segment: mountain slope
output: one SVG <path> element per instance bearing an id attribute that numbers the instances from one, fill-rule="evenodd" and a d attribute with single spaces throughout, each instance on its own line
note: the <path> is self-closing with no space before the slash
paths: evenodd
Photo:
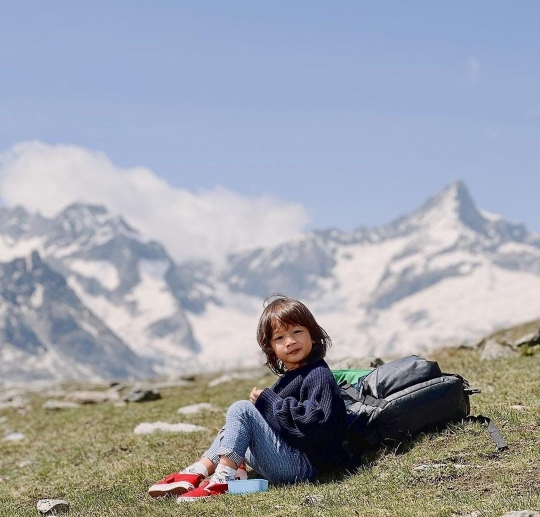
<path id="1" fill-rule="evenodd" d="M 178 267 L 159 243 L 146 240 L 120 217 L 110 213 L 103 206 L 75 204 L 68 207 L 52 220 L 30 214 L 21 208 L 0 210 L 0 258 L 7 260 L 26 255 L 34 249 L 38 250 L 48 264 L 63 276 L 81 301 L 114 333 L 139 356 L 143 356 L 160 372 L 172 371 L 201 348 L 194 338 L 185 314 L 186 310 L 196 313 L 202 309 L 205 300 L 211 293 L 203 274 L 192 274 L 193 266 Z"/>
<path id="2" fill-rule="evenodd" d="M 307 301 L 339 346 L 332 352 L 337 355 L 401 354 L 457 342 L 472 342 L 484 334 L 497 328 L 536 317 L 540 312 L 540 240 L 522 225 L 512 224 L 477 209 L 464 184 L 456 181 L 429 200 L 416 211 L 382 227 L 371 229 L 361 228 L 349 233 L 336 230 L 312 233 L 272 249 L 262 249 L 232 257 L 228 269 L 223 275 L 232 289 L 259 296 L 264 292 L 282 291 Z"/>
<path id="3" fill-rule="evenodd" d="M 136 378 L 146 377 L 155 373 L 150 365 L 135 354 L 92 313 L 84 306 L 75 294 L 67 285 L 63 277 L 53 271 L 41 261 L 38 253 L 34 252 L 29 260 L 19 259 L 0 265 L 0 338 L 2 345 L 0 349 L 0 376 L 3 381 L 25 378 L 35 380 L 61 377 L 65 379 Z"/>

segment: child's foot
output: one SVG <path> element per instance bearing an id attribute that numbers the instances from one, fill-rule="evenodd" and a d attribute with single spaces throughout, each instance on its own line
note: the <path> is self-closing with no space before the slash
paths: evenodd
<path id="1" fill-rule="evenodd" d="M 223 466 L 224 465 L 218 465 L 214 474 L 197 488 L 182 495 L 177 498 L 177 502 L 181 504 L 185 502 L 192 502 L 220 495 L 226 493 L 228 490 L 228 481 L 235 479 L 240 469 L 235 469 Z"/>
<path id="2" fill-rule="evenodd" d="M 203 483 L 197 488 L 181 495 L 177 498 L 177 502 L 180 504 L 187 502 L 193 502 L 223 494 L 228 491 L 228 482 L 213 482 L 209 479 Z"/>
<path id="3" fill-rule="evenodd" d="M 247 473 L 245 461 L 243 461 L 238 467 L 235 478 L 237 480 L 246 480 L 247 478 Z"/>
<path id="4" fill-rule="evenodd" d="M 158 498 L 169 496 L 177 496 L 195 490 L 200 484 L 205 477 L 203 474 L 193 473 L 173 473 L 153 485 L 149 488 L 148 492 L 151 497 Z"/>

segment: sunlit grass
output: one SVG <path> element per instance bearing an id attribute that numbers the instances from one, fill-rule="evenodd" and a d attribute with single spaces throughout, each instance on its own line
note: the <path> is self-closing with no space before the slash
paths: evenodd
<path id="1" fill-rule="evenodd" d="M 457 516 L 479 511 L 483 515 L 501 515 L 510 510 L 540 509 L 540 449 L 538 445 L 540 424 L 540 355 L 480 363 L 476 352 L 468 350 L 445 350 L 436 355 L 444 371 L 459 373 L 484 392 L 471 398 L 472 413 L 491 416 L 509 443 L 509 450 L 498 454 L 484 426 L 474 423 L 452 425 L 438 433 L 421 434 L 412 442 L 366 454 L 362 467 L 355 474 L 337 473 L 316 484 L 302 484 L 286 487 L 271 486 L 267 493 L 225 496 L 184 507 L 171 500 L 154 501 L 145 494 L 148 486 L 165 475 L 195 460 L 207 447 L 223 423 L 226 409 L 233 401 L 247 397 L 253 385 L 270 385 L 275 378 L 264 374 L 254 380 L 239 380 L 213 388 L 207 386 L 210 377 L 199 377 L 191 386 L 161 389 L 162 400 L 119 406 L 107 403 L 51 412 L 40 408 L 48 396 L 44 393 L 31 395 L 27 413 L 12 409 L 0 410 L 0 437 L 8 429 L 19 431 L 27 436 L 23 442 L 0 442 L 0 516 L 12 517 L 37 516 L 36 501 L 41 498 L 63 498 L 71 504 L 70 516 L 99 517 L 109 516 L 246 515 L 288 516 L 339 515 L 409 516 L 418 515 Z M 183 421 L 205 426 L 208 431 L 181 435 L 166 434 L 136 435 L 132 432 L 138 423 L 159 420 L 174 423 Z M 219 411 L 183 416 L 176 414 L 178 407 L 197 402 L 211 402 Z M 525 406 L 521 410 L 510 406 Z M 21 462 L 31 462 L 20 468 Z"/>

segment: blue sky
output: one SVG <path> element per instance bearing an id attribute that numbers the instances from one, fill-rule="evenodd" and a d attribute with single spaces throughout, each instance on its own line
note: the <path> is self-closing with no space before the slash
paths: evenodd
<path id="1" fill-rule="evenodd" d="M 335 226 L 344 229 L 381 224 L 418 207 L 425 199 L 456 179 L 464 180 L 479 206 L 540 232 L 540 30 L 540 3 L 535 1 L 377 2 L 276 1 L 272 2 L 160 1 L 28 2 L 24 1 L 0 3 L 0 154 L 23 142 L 36 140 L 50 146 L 65 144 L 103 155 L 120 170 L 143 167 L 172 187 L 194 194 L 215 193 L 217 185 L 247 201 L 269 195 L 285 208 L 304 207 L 303 229 Z M 4 203 L 33 203 L 10 189 L 0 189 Z M 245 207 L 242 217 L 258 207 L 256 203 Z"/>

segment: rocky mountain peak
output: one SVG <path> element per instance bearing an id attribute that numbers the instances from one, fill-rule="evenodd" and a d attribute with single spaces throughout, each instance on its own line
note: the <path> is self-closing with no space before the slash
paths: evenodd
<path id="1" fill-rule="evenodd" d="M 0 207 L 0 233 L 7 235 L 15 239 L 17 239 L 27 231 L 32 217 L 26 209 L 21 206 L 17 206 L 12 209 Z"/>
<path id="2" fill-rule="evenodd" d="M 397 220 L 390 225 L 392 235 L 407 235 L 420 230 L 428 231 L 433 230 L 437 233 L 450 230 L 459 233 L 465 229 L 470 230 L 485 237 L 489 237 L 490 221 L 483 216 L 477 208 L 465 185 L 462 181 L 454 181 L 441 190 L 438 194 L 430 198 L 417 210 Z"/>
<path id="3" fill-rule="evenodd" d="M 79 203 L 73 203 L 65 208 L 61 213 L 66 217 L 78 217 L 88 215 L 95 217 L 102 216 L 110 214 L 108 210 L 104 205 L 93 204 Z"/>
<path id="4" fill-rule="evenodd" d="M 487 232 L 486 225 L 487 221 L 478 210 L 465 184 L 461 181 L 455 181 L 443 189 L 434 199 L 441 208 L 445 216 L 451 217 L 465 225 L 476 232 L 487 236 Z"/>
<path id="5" fill-rule="evenodd" d="M 127 235 L 133 238 L 137 238 L 139 234 L 134 228 L 127 224 L 121 216 L 113 214 L 103 205 L 98 205 L 78 203 L 69 206 L 62 211 L 52 222 L 55 226 L 54 235 L 54 240 L 60 243 L 68 244 L 77 239 L 82 238 L 85 240 L 99 234 L 101 239 L 108 237 L 111 238 L 118 235 Z"/>
<path id="6" fill-rule="evenodd" d="M 118 230 L 136 234 L 138 232 L 132 227 L 126 223 L 124 219 L 120 216 L 112 214 L 105 206 L 93 204 L 76 203 L 68 206 L 56 217 L 57 220 L 69 223 L 74 230 L 81 229 L 91 229 L 106 225 L 117 228 Z"/>

